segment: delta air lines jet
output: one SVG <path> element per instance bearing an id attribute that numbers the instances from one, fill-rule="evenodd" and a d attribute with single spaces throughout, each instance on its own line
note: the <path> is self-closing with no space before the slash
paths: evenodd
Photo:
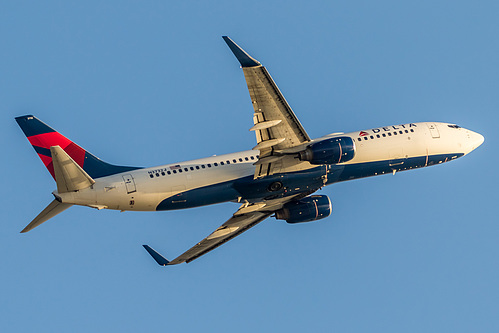
<path id="1" fill-rule="evenodd" d="M 256 145 L 251 150 L 147 168 L 114 165 L 104 162 L 31 115 L 17 117 L 16 120 L 44 164 L 55 180 L 58 189 L 53 192 L 55 198 L 22 232 L 29 231 L 73 205 L 80 205 L 100 209 L 143 211 L 159 211 L 189 208 L 231 201 L 239 204 L 239 208 L 224 224 L 183 254 L 170 261 L 148 246 L 143 246 L 159 265 L 172 265 L 192 261 L 235 237 L 271 216 L 292 223 L 315 221 L 328 217 L 333 210 L 328 196 L 313 194 L 326 185 L 349 180 L 425 167 L 451 161 L 469 153 L 483 143 L 484 136 L 454 124 L 435 122 L 409 123 L 347 133 L 337 133 L 314 139 L 309 137 L 264 66 L 227 37 L 223 38 L 241 65 L 247 84 L 254 111 L 252 131 L 256 133 Z"/>

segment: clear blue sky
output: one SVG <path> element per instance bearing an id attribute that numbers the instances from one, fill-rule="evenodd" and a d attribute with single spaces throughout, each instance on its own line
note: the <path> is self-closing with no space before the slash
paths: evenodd
<path id="1" fill-rule="evenodd" d="M 495 1 L 431 1 L 386 1 L 84 1 L 3 1 L 0 5 L 0 136 L 4 149 L 1 170 L 3 181 L 0 241 L 2 272 L 0 279 L 0 332 L 197 332 L 201 331 L 242 332 L 269 331 L 298 332 L 499 332 L 499 227 L 497 218 L 499 85 L 499 3 Z M 485 144 L 470 155 L 442 166 L 334 185 L 320 191 L 333 199 L 334 213 L 326 220 L 293 226 L 272 218 L 193 263 L 161 269 L 140 246 L 146 243 L 173 259 L 225 221 L 238 206 L 232 203 L 181 211 L 153 213 L 123 213 L 74 207 L 25 235 L 18 232 L 51 201 L 55 184 L 14 121 L 15 116 L 32 113 L 105 161 L 118 164 L 150 166 L 253 148 L 252 109 L 241 68 L 220 36 L 228 35 L 267 67 L 309 134 L 314 137 L 333 132 L 367 129 L 386 125 L 422 121 L 451 121 L 485 135 Z"/>

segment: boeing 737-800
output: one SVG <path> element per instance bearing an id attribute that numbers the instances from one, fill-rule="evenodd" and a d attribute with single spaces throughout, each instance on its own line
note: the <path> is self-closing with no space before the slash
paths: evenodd
<path id="1" fill-rule="evenodd" d="M 53 192 L 55 199 L 21 232 L 27 232 L 73 205 L 80 205 L 100 209 L 143 211 L 160 211 L 190 208 L 230 201 L 241 205 L 230 219 L 186 252 L 170 261 L 148 246 L 143 246 L 160 265 L 173 265 L 194 260 L 254 226 L 272 215 L 289 223 L 299 223 L 319 220 L 328 217 L 333 210 L 328 196 L 312 194 L 324 186 L 344 181 L 425 167 L 451 161 L 469 153 L 483 143 L 484 136 L 454 124 L 437 122 L 412 123 L 382 127 L 348 133 L 336 133 L 313 139 L 309 137 L 266 69 L 228 37 L 223 38 L 241 65 L 248 87 L 254 111 L 252 131 L 256 133 L 256 145 L 251 150 L 147 168 L 112 165 L 104 162 L 31 115 L 17 117 L 16 120 L 44 164 L 55 180 L 58 189 Z"/>

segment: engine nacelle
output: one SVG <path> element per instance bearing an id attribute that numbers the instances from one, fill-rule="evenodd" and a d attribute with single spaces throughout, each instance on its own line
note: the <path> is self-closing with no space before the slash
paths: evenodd
<path id="1" fill-rule="evenodd" d="M 285 204 L 282 209 L 276 212 L 276 219 L 286 220 L 287 223 L 297 223 L 314 221 L 328 217 L 332 211 L 332 205 L 330 199 L 324 195 L 312 195 L 303 199 Z"/>
<path id="2" fill-rule="evenodd" d="M 353 139 L 349 137 L 336 137 L 317 142 L 310 145 L 303 151 L 299 153 L 300 160 L 309 162 L 312 164 L 335 164 L 348 161 L 354 158 L 355 152 L 355 145 Z"/>

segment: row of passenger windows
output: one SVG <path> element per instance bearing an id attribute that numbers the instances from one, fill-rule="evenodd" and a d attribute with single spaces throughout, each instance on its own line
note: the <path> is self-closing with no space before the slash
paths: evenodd
<path id="1" fill-rule="evenodd" d="M 219 162 L 204 164 L 188 167 L 183 168 L 179 166 L 175 169 L 158 172 L 149 174 L 150 178 L 154 178 L 154 176 L 159 177 L 160 175 L 162 176 L 185 172 L 203 169 L 220 166 L 234 164 L 252 160 L 258 159 L 259 155 L 247 157 L 237 159 L 233 159 L 232 161 L 228 160 Z"/>
<path id="2" fill-rule="evenodd" d="M 395 136 L 399 134 L 401 135 L 405 133 L 414 132 L 414 130 L 412 129 L 408 130 L 406 129 L 405 131 L 400 130 L 400 131 L 396 132 L 398 131 L 389 132 L 380 134 L 376 134 L 376 136 L 372 135 L 368 136 L 367 135 L 363 137 L 365 141 L 366 140 L 371 139 L 379 138 L 383 137 L 392 136 L 392 132 L 394 137 Z M 357 139 L 359 142 L 362 141 L 362 137 L 358 137 L 360 138 Z"/>

